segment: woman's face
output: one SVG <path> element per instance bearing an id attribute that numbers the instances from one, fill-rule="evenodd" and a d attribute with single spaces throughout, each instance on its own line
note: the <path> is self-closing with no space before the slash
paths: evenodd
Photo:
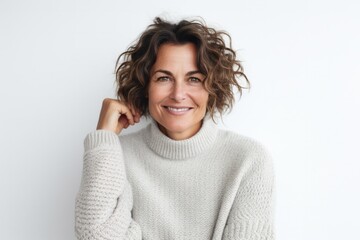
<path id="1" fill-rule="evenodd" d="M 196 48 L 194 44 L 190 43 L 181 45 L 167 44 L 160 45 L 156 61 L 151 70 L 148 94 L 149 102 L 149 110 L 150 114 L 156 121 L 159 125 L 160 130 L 169 137 L 176 140 L 180 140 L 189 138 L 195 134 L 200 128 L 204 117 L 206 113 L 206 109 L 209 95 L 205 89 L 203 83 L 205 76 L 199 72 L 196 62 Z"/>

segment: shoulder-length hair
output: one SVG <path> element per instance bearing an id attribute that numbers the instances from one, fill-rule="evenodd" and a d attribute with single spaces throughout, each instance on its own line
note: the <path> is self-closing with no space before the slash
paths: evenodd
<path id="1" fill-rule="evenodd" d="M 243 71 L 243 67 L 240 62 L 236 57 L 236 53 L 231 47 L 231 38 L 229 34 L 223 31 L 216 31 L 215 29 L 207 27 L 202 21 L 196 20 L 189 21 L 183 20 L 175 24 L 165 21 L 158 17 L 154 19 L 153 24 L 149 25 L 136 42 L 120 55 L 116 63 L 117 99 L 125 102 L 137 110 L 142 115 L 149 116 L 147 94 L 150 77 L 150 71 L 155 62 L 159 48 L 163 43 L 182 44 L 191 43 L 195 44 L 197 52 L 197 66 L 200 72 L 205 76 L 204 87 L 208 91 L 209 95 L 207 106 L 207 111 L 213 119 L 216 112 L 221 115 L 227 110 L 231 110 L 234 102 L 234 95 L 233 88 L 237 89 L 241 97 L 242 89 L 247 87 L 241 86 L 238 81 L 240 77 L 244 78 L 249 87 L 250 83 Z M 225 37 L 228 37 L 228 46 L 225 41 Z"/>

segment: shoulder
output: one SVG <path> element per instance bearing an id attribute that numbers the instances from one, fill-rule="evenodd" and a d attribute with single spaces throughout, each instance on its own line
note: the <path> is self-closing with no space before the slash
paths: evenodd
<path id="1" fill-rule="evenodd" d="M 218 140 L 222 141 L 226 145 L 233 150 L 235 150 L 240 153 L 247 154 L 265 155 L 269 155 L 269 152 L 267 147 L 261 142 L 251 137 L 227 130 L 219 129 L 218 134 Z"/>
<path id="2" fill-rule="evenodd" d="M 271 170 L 273 162 L 271 154 L 268 148 L 261 142 L 251 137 L 227 130 L 219 129 L 218 134 L 218 142 L 223 150 L 225 154 L 232 153 L 234 166 L 239 165 L 243 167 L 247 167 L 251 168 L 256 166 L 262 168 Z"/>

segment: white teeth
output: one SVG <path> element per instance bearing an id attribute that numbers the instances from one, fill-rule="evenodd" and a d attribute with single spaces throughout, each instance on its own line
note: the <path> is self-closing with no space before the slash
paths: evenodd
<path id="1" fill-rule="evenodd" d="M 166 107 L 171 111 L 180 112 L 189 110 L 189 108 L 180 108 Z"/>

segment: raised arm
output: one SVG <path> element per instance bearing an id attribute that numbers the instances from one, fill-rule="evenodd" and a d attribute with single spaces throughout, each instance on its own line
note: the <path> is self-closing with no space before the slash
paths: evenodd
<path id="1" fill-rule="evenodd" d="M 126 176 L 122 150 L 118 136 L 113 132 L 106 130 L 97 130 L 88 134 L 84 141 L 84 158 L 82 179 L 80 189 L 76 199 L 76 211 L 75 227 L 77 239 L 82 240 L 99 240 L 142 239 L 140 226 L 131 218 L 132 203 L 133 205 L 131 187 Z"/>
<path id="2" fill-rule="evenodd" d="M 132 203 L 133 205 L 131 186 L 127 180 L 122 150 L 118 136 L 123 129 L 140 121 L 140 115 L 132 108 L 123 102 L 113 99 L 105 98 L 103 102 L 96 131 L 89 133 L 84 140 L 84 154 L 83 171 L 81 185 L 76 201 L 76 216 L 75 225 L 76 235 L 79 240 L 106 240 L 141 239 L 141 233 L 140 226 L 131 218 Z"/>

